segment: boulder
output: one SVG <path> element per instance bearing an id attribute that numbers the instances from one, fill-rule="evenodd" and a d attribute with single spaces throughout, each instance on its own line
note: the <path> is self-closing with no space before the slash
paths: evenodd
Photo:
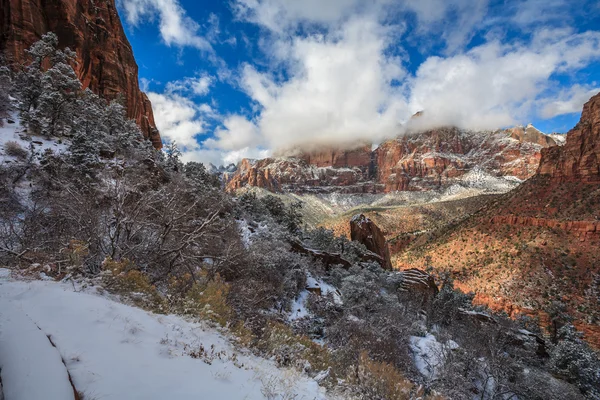
<path id="1" fill-rule="evenodd" d="M 350 226 L 351 240 L 361 242 L 370 251 L 381 257 L 380 265 L 387 270 L 392 270 L 391 258 L 388 245 L 385 238 L 384 234 L 374 222 L 362 214 L 358 214 L 353 217 L 350 222 Z"/>

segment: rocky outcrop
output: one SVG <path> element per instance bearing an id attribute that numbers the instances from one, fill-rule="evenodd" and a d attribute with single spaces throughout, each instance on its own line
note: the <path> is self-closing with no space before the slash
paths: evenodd
<path id="1" fill-rule="evenodd" d="M 128 117 L 136 120 L 145 136 L 150 139 L 156 148 L 162 147 L 161 139 L 154 120 L 151 103 L 145 94 L 140 90 L 138 82 L 138 69 L 131 46 L 127 39 L 118 15 L 114 0 L 97 1 L 91 0 L 0 0 L 0 48 L 9 63 L 27 62 L 25 50 L 45 33 L 51 31 L 57 34 L 60 48 L 69 47 L 77 53 L 76 72 L 84 87 L 107 99 L 113 99 L 120 95 L 125 99 Z"/>
<path id="2" fill-rule="evenodd" d="M 541 132 L 529 123 L 526 127 L 518 126 L 508 130 L 510 133 L 510 137 L 515 139 L 521 142 L 527 142 L 537 144 L 544 147 L 554 146 L 558 144 L 554 139 L 554 138 Z"/>
<path id="3" fill-rule="evenodd" d="M 404 270 L 400 272 L 402 280 L 398 288 L 398 294 L 401 298 L 404 297 L 413 301 L 420 300 L 422 307 L 427 308 L 432 302 L 439 292 L 438 288 L 433 277 L 426 272 L 415 268 Z"/>
<path id="4" fill-rule="evenodd" d="M 306 152 L 297 156 L 308 164 L 318 167 L 349 168 L 357 168 L 367 174 L 371 173 L 373 167 L 371 161 L 372 152 L 370 144 L 354 149 L 348 150 L 332 149 L 316 152 Z"/>
<path id="5" fill-rule="evenodd" d="M 593 97 L 584 105 L 580 121 L 567 135 L 565 146 L 549 148 L 543 151 L 538 174 L 548 176 L 557 181 L 576 181 L 588 183 L 600 183 L 600 93 Z"/>
<path id="6" fill-rule="evenodd" d="M 391 259 L 388 245 L 383 233 L 375 223 L 362 214 L 358 214 L 351 219 L 350 226 L 351 240 L 360 242 L 370 251 L 380 256 L 381 260 L 380 263 L 385 270 L 392 270 Z"/>
<path id="7" fill-rule="evenodd" d="M 341 266 L 346 269 L 348 269 L 352 266 L 351 262 L 343 258 L 340 253 L 332 253 L 319 250 L 311 249 L 307 247 L 302 243 L 296 240 L 290 241 L 292 251 L 299 254 L 307 255 L 313 258 L 314 260 L 322 262 L 324 266 L 328 269 L 334 266 Z"/>

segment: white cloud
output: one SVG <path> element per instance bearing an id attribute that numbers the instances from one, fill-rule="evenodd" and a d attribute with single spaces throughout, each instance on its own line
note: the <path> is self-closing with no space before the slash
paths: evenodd
<path id="1" fill-rule="evenodd" d="M 531 29 L 539 28 L 540 24 L 552 21 L 557 21 L 564 20 L 569 18 L 569 9 L 573 4 L 568 0 L 526 0 L 524 1 L 515 2 L 511 8 L 513 12 L 510 17 L 510 21 L 517 24 L 522 27 L 528 27 Z"/>
<path id="2" fill-rule="evenodd" d="M 292 76 L 281 83 L 268 73 L 262 73 L 247 64 L 242 73 L 242 87 L 260 106 L 260 115 L 256 118 L 256 123 L 266 145 L 276 150 L 299 145 L 318 145 L 330 143 L 350 142 L 366 138 L 377 140 L 397 133 L 400 117 L 408 110 L 397 88 L 390 84 L 395 80 L 401 80 L 405 75 L 398 59 L 384 54 L 390 39 L 388 31 L 370 18 L 350 19 L 343 27 L 328 34 L 294 38 L 290 43 L 281 43 L 280 48 L 288 49 L 278 55 L 288 62 Z"/>
<path id="3" fill-rule="evenodd" d="M 258 24 L 267 28 L 274 32 L 281 32 L 296 25 L 303 22 L 308 23 L 329 24 L 336 23 L 353 13 L 362 1 L 358 0 L 330 0 L 326 1 L 318 0 L 306 0 L 302 1 L 294 0 L 237 0 L 234 4 L 234 8 L 239 18 L 245 20 Z"/>
<path id="4" fill-rule="evenodd" d="M 544 105 L 541 111 L 541 116 L 544 118 L 552 118 L 561 115 L 581 112 L 583 106 L 591 97 L 600 92 L 600 88 L 595 88 L 591 89 L 580 85 L 576 85 L 566 90 L 562 91 L 557 97 L 556 99 L 550 100 Z"/>
<path id="5" fill-rule="evenodd" d="M 403 123 L 416 111 L 425 110 L 424 117 L 411 122 L 416 129 L 444 125 L 453 125 L 473 129 L 493 129 L 530 120 L 537 114 L 545 118 L 578 111 L 592 90 L 586 85 L 557 91 L 559 75 L 570 75 L 600 59 L 600 32 L 575 33 L 566 23 L 556 23 L 569 5 L 567 0 L 528 0 L 500 5 L 488 0 L 376 0 L 367 2 L 359 0 L 233 0 L 232 5 L 238 19 L 259 25 L 261 29 L 257 40 L 251 44 L 251 55 L 263 51 L 264 59 L 247 61 L 239 70 L 217 59 L 215 78 L 203 74 L 168 83 L 163 94 L 151 93 L 159 129 L 167 140 L 175 140 L 184 147 L 184 159 L 221 164 L 247 157 L 262 157 L 274 151 L 300 146 L 347 145 L 361 141 L 378 142 L 401 132 Z M 210 49 L 208 41 L 199 35 L 200 26 L 187 17 L 177 0 L 121 0 L 128 20 L 134 25 L 149 17 L 159 19 L 164 43 Z M 208 104 L 197 104 L 189 99 L 207 95 L 216 79 L 231 84 L 244 91 L 252 100 L 252 115 L 219 116 Z M 424 56 L 436 48 L 437 56 L 430 56 L 410 75 L 403 66 L 413 61 L 402 47 L 405 42 L 418 46 Z M 210 14 L 206 36 L 211 42 L 222 44 L 229 33 L 216 15 Z M 221 122 L 208 140 L 197 141 L 208 125 L 208 120 Z M 476 33 L 485 33 L 483 44 L 468 50 L 464 49 Z M 507 29 L 519 29 L 527 33 L 508 42 L 505 37 Z M 550 21 L 562 29 L 552 29 L 544 25 Z M 242 41 L 249 41 L 242 30 L 238 35 Z M 407 33 L 405 23 L 413 29 Z"/>
<path id="6" fill-rule="evenodd" d="M 266 149 L 262 149 L 254 147 L 248 147 L 233 151 L 226 151 L 215 149 L 205 149 L 203 148 L 182 153 L 182 161 L 186 162 L 193 161 L 204 163 L 206 165 L 210 164 L 219 165 L 237 164 L 240 161 L 245 158 L 254 159 L 260 159 L 272 156 L 271 155 L 271 151 Z"/>
<path id="7" fill-rule="evenodd" d="M 199 145 L 196 139 L 198 135 L 204 133 L 204 123 L 200 107 L 190 100 L 176 94 L 162 94 L 149 92 L 148 96 L 152 104 L 157 127 L 161 133 L 161 137 L 168 142 L 176 142 L 182 151 L 186 151 L 198 149 Z"/>
<path id="8" fill-rule="evenodd" d="M 177 0 L 119 0 L 119 3 L 124 10 L 127 21 L 133 26 L 137 26 L 142 22 L 149 19 L 158 19 L 161 36 L 164 41 L 167 45 L 188 46 L 196 48 L 205 51 L 213 51 L 210 43 L 204 38 L 198 34 L 199 24 L 187 16 L 185 11 L 181 6 Z"/>
<path id="9" fill-rule="evenodd" d="M 209 93 L 211 87 L 214 81 L 213 78 L 207 75 L 202 75 L 195 77 L 187 77 L 177 81 L 169 82 L 166 86 L 166 91 L 172 93 L 183 93 L 192 94 L 196 96 L 204 96 Z"/>
<path id="10" fill-rule="evenodd" d="M 234 151 L 240 149 L 246 148 L 249 146 L 260 144 L 261 140 L 258 129 L 254 123 L 241 116 L 234 115 L 225 119 L 223 123 L 224 127 L 215 129 L 214 137 L 203 142 L 203 147 L 215 149 L 215 148 Z"/>
<path id="11" fill-rule="evenodd" d="M 422 43 L 426 49 L 440 39 L 446 44 L 448 52 L 452 53 L 464 47 L 471 39 L 481 25 L 488 11 L 488 0 L 410 0 L 402 3 L 404 10 L 413 12 L 417 17 L 418 25 L 415 33 L 420 36 L 417 40 Z M 428 39 L 424 45 L 423 35 Z"/>
<path id="12" fill-rule="evenodd" d="M 550 79 L 554 73 L 567 73 L 575 71 L 594 59 L 600 59 L 600 32 L 574 33 L 541 31 L 529 45 L 508 46 L 493 41 L 472 49 L 467 53 L 445 58 L 431 57 L 421 64 L 414 78 L 409 81 L 411 111 L 425 110 L 425 116 L 413 123 L 425 126 L 452 125 L 475 129 L 493 129 L 523 121 L 537 111 L 539 103 L 544 103 L 554 84 Z"/>

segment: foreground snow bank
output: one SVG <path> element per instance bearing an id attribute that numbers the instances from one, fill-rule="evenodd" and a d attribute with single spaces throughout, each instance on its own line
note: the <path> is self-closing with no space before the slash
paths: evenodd
<path id="1" fill-rule="evenodd" d="M 74 393 L 69 381 L 67 371 L 56 348 L 52 346 L 48 338 L 18 306 L 0 301 L 0 368 L 4 395 L 6 400 L 57 399 L 74 399 Z"/>
<path id="2" fill-rule="evenodd" d="M 22 358 L 33 357 L 38 348 L 28 348 L 24 337 L 16 332 L 5 331 L 12 323 L 10 318 L 28 318 L 40 328 L 43 338 L 49 335 L 65 363 L 76 389 L 92 399 L 226 399 L 326 399 L 322 390 L 315 381 L 299 375 L 295 371 L 277 369 L 271 362 L 249 355 L 240 355 L 224 337 L 215 330 L 201 324 L 189 322 L 179 317 L 156 315 L 112 301 L 99 295 L 75 292 L 72 286 L 46 281 L 23 282 L 11 280 L 3 270 L 0 277 L 0 329 L 22 348 Z M 62 397 L 32 396 L 28 399 L 61 399 Z M 63 386 L 66 379 L 53 377 L 51 381 Z M 15 377 L 5 376 L 3 369 L 2 376 L 5 386 Z M 53 347 L 46 338 L 49 348 L 42 350 L 49 352 Z M 60 357 L 55 357 L 54 361 L 60 362 Z"/>

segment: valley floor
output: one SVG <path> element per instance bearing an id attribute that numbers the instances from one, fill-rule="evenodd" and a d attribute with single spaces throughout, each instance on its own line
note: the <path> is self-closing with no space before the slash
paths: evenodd
<path id="1" fill-rule="evenodd" d="M 75 284 L 46 281 L 25 281 L 12 278 L 9 270 L 0 268 L 0 371 L 5 400 L 58 400 L 75 398 L 74 389 L 84 400 L 142 399 L 325 399 L 324 389 L 320 388 L 317 382 L 290 370 L 279 369 L 271 362 L 254 356 L 235 348 L 223 335 L 213 328 L 172 315 L 157 315 L 110 300 L 98 290 L 77 288 Z"/>

